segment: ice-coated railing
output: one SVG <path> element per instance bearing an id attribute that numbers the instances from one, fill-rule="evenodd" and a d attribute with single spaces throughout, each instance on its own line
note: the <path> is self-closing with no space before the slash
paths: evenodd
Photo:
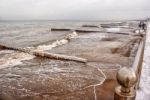
<path id="1" fill-rule="evenodd" d="M 143 34 L 147 32 L 143 32 L 142 35 L 143 35 L 138 48 L 134 61 L 132 67 L 124 67 L 119 70 L 116 77 L 119 84 L 120 85 L 115 88 L 114 100 L 135 100 L 136 94 L 136 92 L 139 87 L 140 78 L 141 74 L 143 59 L 144 51 L 146 36 L 146 34 Z"/>

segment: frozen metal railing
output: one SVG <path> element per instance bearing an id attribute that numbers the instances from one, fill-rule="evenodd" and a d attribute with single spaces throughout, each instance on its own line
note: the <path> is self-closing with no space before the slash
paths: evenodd
<path id="1" fill-rule="evenodd" d="M 136 75 L 137 73 L 138 80 L 136 85 L 136 89 L 140 88 L 139 87 L 140 79 L 142 67 L 143 60 L 144 52 L 145 44 L 146 36 L 144 36 L 140 43 L 136 56 L 132 67 L 135 71 Z"/>
<path id="2" fill-rule="evenodd" d="M 117 80 L 119 84 L 120 85 L 116 87 L 115 90 L 114 100 L 135 100 L 136 92 L 137 88 L 138 90 L 140 79 L 141 74 L 143 59 L 144 51 L 146 36 L 147 35 L 143 34 L 143 37 L 141 41 L 140 42 L 137 53 L 136 54 L 132 67 L 124 67 L 119 70 L 117 74 Z"/>

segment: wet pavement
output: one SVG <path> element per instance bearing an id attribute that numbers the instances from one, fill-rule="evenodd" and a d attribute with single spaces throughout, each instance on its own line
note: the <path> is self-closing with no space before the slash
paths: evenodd
<path id="1" fill-rule="evenodd" d="M 14 29 L 14 24 L 10 25 L 11 24 L 5 25 L 1 24 L 0 32 L 1 40 L 0 38 L 1 43 L 15 47 L 19 47 L 30 48 L 42 51 L 47 52 L 66 55 L 79 57 L 87 59 L 88 63 L 80 63 L 73 61 L 67 61 L 57 60 L 39 57 L 25 53 L 16 51 L 8 50 L 0 50 L 0 99 L 3 100 L 113 100 L 115 86 L 117 85 L 116 76 L 117 71 L 123 66 L 130 67 L 133 62 L 134 58 L 134 54 L 137 51 L 132 49 L 138 41 L 130 41 L 140 36 L 134 36 L 136 30 L 125 28 L 127 29 L 105 29 L 100 28 L 99 30 L 103 29 L 102 32 L 90 32 L 92 33 L 79 32 L 73 33 L 72 31 L 54 32 L 48 30 L 53 27 L 58 27 L 55 23 L 52 27 L 51 23 L 45 23 L 41 24 L 34 23 L 30 24 L 28 23 L 20 27 L 17 23 Z M 67 29 L 69 27 L 77 29 L 82 29 L 82 25 L 86 23 L 79 23 L 75 22 L 77 23 L 66 25 Z M 123 25 L 128 25 L 137 28 L 137 22 L 128 22 Z M 69 40 L 65 37 L 69 35 L 71 37 Z M 129 32 L 126 35 L 120 32 Z M 100 23 L 95 23 L 96 25 L 100 25 Z M 11 40 L 11 42 L 6 40 Z M 109 30 L 109 33 L 106 31 Z"/>

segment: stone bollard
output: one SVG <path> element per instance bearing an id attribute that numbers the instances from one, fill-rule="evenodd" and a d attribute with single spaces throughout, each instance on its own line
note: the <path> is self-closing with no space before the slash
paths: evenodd
<path id="1" fill-rule="evenodd" d="M 115 91 L 114 100 L 135 100 L 136 92 L 134 87 L 135 87 L 137 81 L 137 77 L 135 71 L 131 68 L 124 67 L 120 69 L 117 74 L 117 80 L 120 86 L 117 86 L 115 89 Z"/>

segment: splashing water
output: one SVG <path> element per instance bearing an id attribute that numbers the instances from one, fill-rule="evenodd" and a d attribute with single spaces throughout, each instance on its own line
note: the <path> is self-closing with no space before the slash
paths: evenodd
<path id="1" fill-rule="evenodd" d="M 41 51 L 49 50 L 56 47 L 67 44 L 69 42 L 68 38 L 69 39 L 75 38 L 79 35 L 75 32 L 72 33 L 67 35 L 65 39 L 57 40 L 50 45 L 41 45 L 37 47 L 37 50 L 43 50 Z"/>
<path id="2" fill-rule="evenodd" d="M 2 50 L 1 52 L 0 50 L 0 54 L 4 53 L 8 53 L 9 54 L 0 59 L 0 69 L 8 67 L 10 67 L 18 65 L 23 64 L 22 61 L 27 60 L 33 59 L 35 56 L 25 53 L 17 52 L 9 52 L 6 50 Z M 69 41 L 68 39 L 60 39 L 62 40 L 57 40 L 50 45 L 41 45 L 36 48 L 32 47 L 27 47 L 27 49 L 37 50 L 38 51 L 42 51 L 49 50 L 56 47 L 67 44 Z M 72 33 L 67 35 L 66 37 L 70 39 L 73 38 L 77 37 L 79 35 L 75 32 Z"/>
<path id="3" fill-rule="evenodd" d="M 0 66 L 1 64 L 0 69 L 2 69 L 8 67 L 10 67 L 18 65 L 23 64 L 22 61 L 27 60 L 33 59 L 35 57 L 33 56 L 25 53 L 17 52 L 12 52 L 14 53 L 10 52 L 9 53 L 8 52 L 9 51 L 0 51 L 0 53 L 7 53 L 9 54 L 6 55 L 1 58 L 0 59 Z"/>

